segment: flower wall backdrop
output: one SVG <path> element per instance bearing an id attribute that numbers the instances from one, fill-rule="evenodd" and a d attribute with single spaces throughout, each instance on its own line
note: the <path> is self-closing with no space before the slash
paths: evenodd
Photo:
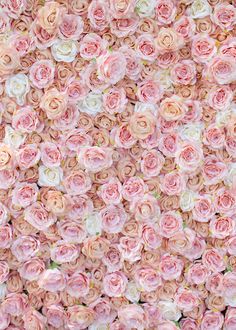
<path id="1" fill-rule="evenodd" d="M 81 330 L 143 330 L 236 330 L 236 70 L 236 0 L 213 0 L 0 0 L 0 330 Z"/>

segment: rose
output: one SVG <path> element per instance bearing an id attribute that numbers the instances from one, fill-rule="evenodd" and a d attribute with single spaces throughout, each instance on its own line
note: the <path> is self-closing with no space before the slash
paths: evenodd
<path id="1" fill-rule="evenodd" d="M 71 275 L 67 281 L 66 290 L 70 296 L 78 298 L 86 296 L 89 292 L 89 280 L 88 276 L 84 273 L 80 272 L 77 272 L 72 275 L 72 277 Z"/>
<path id="2" fill-rule="evenodd" d="M 44 110 L 46 114 L 49 119 L 56 119 L 60 118 L 65 111 L 67 106 L 67 97 L 61 93 L 56 89 L 50 89 L 52 90 L 47 90 L 45 94 L 43 96 L 40 103 L 40 107 Z"/>
<path id="3" fill-rule="evenodd" d="M 232 191 L 227 190 L 227 189 L 222 188 L 217 191 L 214 202 L 216 210 L 222 214 L 227 215 L 229 216 L 234 215 L 234 211 L 236 206 L 236 200 Z"/>
<path id="4" fill-rule="evenodd" d="M 69 103 L 65 111 L 61 116 L 60 118 L 54 120 L 52 125 L 53 129 L 63 131 L 67 131 L 71 129 L 74 129 L 78 120 L 79 114 L 76 105 L 73 103 Z"/>
<path id="5" fill-rule="evenodd" d="M 120 48 L 126 59 L 126 76 L 133 80 L 137 81 L 139 77 L 141 72 L 142 66 L 141 62 L 139 58 L 136 54 L 134 50 L 133 50 L 128 47 L 124 46 Z"/>
<path id="6" fill-rule="evenodd" d="M 155 104 L 160 101 L 160 100 L 162 97 L 162 91 L 160 86 L 156 81 L 152 80 L 148 80 L 147 81 L 143 81 L 143 82 L 138 84 L 138 88 L 137 95 L 140 102 Z"/>
<path id="7" fill-rule="evenodd" d="M 108 251 L 109 247 L 109 241 L 103 237 L 97 236 L 93 236 L 89 238 L 88 238 L 85 240 L 83 245 L 82 252 L 84 254 L 89 258 L 96 259 L 102 259 L 105 253 Z"/>
<path id="8" fill-rule="evenodd" d="M 207 0 L 194 0 L 190 8 L 189 13 L 190 11 L 190 16 L 195 19 L 202 18 L 203 18 L 210 15 L 212 11 L 211 7 L 209 4 Z"/>
<path id="9" fill-rule="evenodd" d="M 137 112 L 132 115 L 129 122 L 129 127 L 131 134 L 134 138 L 141 139 L 141 140 L 145 139 L 150 135 L 154 133 L 155 129 L 155 118 L 153 114 L 149 111 L 148 110 L 144 112 Z"/>
<path id="10" fill-rule="evenodd" d="M 1 308 L 3 312 L 11 315 L 12 316 L 22 316 L 26 312 L 28 305 L 27 307 L 28 298 L 25 294 L 17 293 L 11 293 L 7 295 L 5 299 L 2 303 L 1 306 Z"/>
<path id="11" fill-rule="evenodd" d="M 86 237 L 87 234 L 85 229 L 83 225 L 70 220 L 62 219 L 57 225 L 60 236 L 62 237 L 64 241 L 69 243 L 78 244 L 82 243 Z"/>
<path id="12" fill-rule="evenodd" d="M 219 182 L 225 177 L 227 169 L 226 165 L 222 162 L 221 162 L 214 156 L 209 156 L 205 158 L 205 159 L 203 167 L 203 175 L 205 182 L 205 184 L 209 185 L 211 184 L 215 184 Z"/>
<path id="13" fill-rule="evenodd" d="M 9 210 L 7 208 L 4 204 L 0 202 L 0 225 L 4 225 L 8 222 L 10 214 L 9 215 Z"/>
<path id="14" fill-rule="evenodd" d="M 58 40 L 52 44 L 51 51 L 54 58 L 57 62 L 64 62 L 69 63 L 74 61 L 78 51 L 76 41 L 67 39 L 69 40 Z"/>
<path id="15" fill-rule="evenodd" d="M 28 144 L 17 150 L 16 157 L 16 159 L 18 164 L 21 169 L 27 169 L 37 164 L 40 159 L 40 152 L 36 144 Z"/>
<path id="16" fill-rule="evenodd" d="M 160 185 L 160 189 L 166 194 L 170 196 L 177 195 L 178 195 L 185 190 L 186 186 L 186 182 L 184 177 L 178 172 L 174 171 L 164 175 L 161 179 Z"/>
<path id="17" fill-rule="evenodd" d="M 116 84 L 116 83 L 124 78 L 126 70 L 126 60 L 124 54 L 121 52 L 115 51 L 110 53 L 109 51 L 103 53 L 97 58 L 98 72 L 98 76 L 101 80 L 110 84 Z"/>
<path id="18" fill-rule="evenodd" d="M 180 202 L 179 200 L 181 210 L 185 212 L 192 211 L 194 207 L 195 201 L 196 196 L 194 192 L 190 190 L 184 190 L 180 195 Z"/>
<path id="19" fill-rule="evenodd" d="M 208 64 L 208 66 L 206 72 L 209 81 L 211 81 L 216 82 L 216 83 L 221 85 L 228 84 L 232 83 L 236 78 L 235 62 L 233 58 L 229 56 L 215 56 Z"/>
<path id="20" fill-rule="evenodd" d="M 45 269 L 45 265 L 42 259 L 35 257 L 30 257 L 30 259 L 22 264 L 18 271 L 21 277 L 29 281 L 37 281 Z"/>
<path id="21" fill-rule="evenodd" d="M 182 38 L 181 34 L 177 33 L 173 28 L 169 28 L 161 27 L 161 28 L 158 33 L 157 37 L 155 41 L 157 46 L 157 49 L 161 52 L 177 51 L 177 50 L 183 46 L 184 42 L 183 38 Z"/>
<path id="22" fill-rule="evenodd" d="M 222 4 L 218 4 L 214 7 L 214 11 L 212 17 L 214 23 L 224 30 L 228 30 L 228 31 L 233 29 L 235 24 L 236 24 L 236 10 L 234 6 L 229 4 L 223 3 Z"/>
<path id="23" fill-rule="evenodd" d="M 76 219 L 82 218 L 82 219 L 88 216 L 89 213 L 93 211 L 93 204 L 90 198 L 86 195 L 82 195 L 78 196 L 71 196 L 69 199 L 69 203 L 68 218 L 74 220 L 78 220 Z"/>
<path id="24" fill-rule="evenodd" d="M 111 114 L 120 113 L 122 113 L 124 110 L 127 103 L 126 93 L 124 89 L 125 88 L 111 88 L 107 92 L 103 94 L 103 105 L 106 111 Z"/>
<path id="25" fill-rule="evenodd" d="M 50 251 L 51 259 L 52 260 L 57 263 L 60 264 L 71 262 L 75 261 L 79 255 L 79 249 L 75 244 L 64 242 L 62 239 L 61 241 L 57 241 L 57 243 L 52 247 Z"/>
<path id="26" fill-rule="evenodd" d="M 1 44 L 0 59 L 0 76 L 1 74 L 0 82 L 5 81 L 7 76 L 8 75 L 14 72 L 14 70 L 18 68 L 19 66 L 19 56 L 17 52 L 14 48 L 6 46 L 4 43 L 2 46 Z"/>
<path id="27" fill-rule="evenodd" d="M 38 167 L 39 176 L 38 185 L 41 186 L 46 186 L 50 187 L 59 186 L 60 183 L 62 179 L 62 169 L 59 167 L 57 167 L 49 168 L 43 165 L 42 165 Z"/>
<path id="28" fill-rule="evenodd" d="M 12 18 L 17 19 L 22 13 L 25 9 L 26 5 L 26 1 L 22 0 L 15 2 L 11 0 L 10 1 L 4 0 L 2 4 L 1 4 L 6 11 L 8 15 Z"/>
<path id="29" fill-rule="evenodd" d="M 60 22 L 61 18 L 61 13 L 62 13 L 60 5 L 56 2 L 52 1 L 43 6 L 39 9 L 39 10 L 37 18 L 38 24 L 44 29 L 49 32 L 50 32 L 56 29 L 58 26 Z"/>
<path id="30" fill-rule="evenodd" d="M 144 35 L 140 35 L 137 39 L 135 45 L 136 51 L 139 58 L 152 62 L 156 59 L 157 55 L 157 50 L 153 36 L 150 34 L 146 34 Z"/>
<path id="31" fill-rule="evenodd" d="M 113 129 L 111 133 L 114 137 L 115 146 L 127 149 L 131 148 L 137 141 L 137 139 L 131 135 L 131 131 L 129 125 L 126 123 L 118 127 Z"/>
<path id="32" fill-rule="evenodd" d="M 130 201 L 133 199 L 144 195 L 146 189 L 146 185 L 145 185 L 143 180 L 139 177 L 134 177 L 136 176 L 129 178 L 124 182 L 122 189 L 122 195 L 126 200 Z"/>
<path id="33" fill-rule="evenodd" d="M 16 258 L 18 261 L 23 262 L 29 260 L 30 258 L 35 256 L 39 250 L 40 245 L 39 241 L 35 238 L 31 236 L 20 236 L 15 240 L 13 242 L 11 248 L 12 253 Z"/>
<path id="34" fill-rule="evenodd" d="M 182 230 L 182 219 L 180 215 L 173 211 L 169 211 L 169 212 L 162 213 L 160 218 L 159 221 L 159 229 L 161 236 L 169 238 L 171 237 L 178 232 L 181 232 Z"/>
<path id="35" fill-rule="evenodd" d="M 182 119 L 187 111 L 187 107 L 186 106 L 179 97 L 174 95 L 169 98 L 165 98 L 161 103 L 160 106 L 159 113 L 165 120 L 169 121 L 173 121 Z"/>
<path id="36" fill-rule="evenodd" d="M 122 196 L 121 195 L 122 186 L 120 182 L 117 178 L 111 178 L 109 181 L 101 186 L 98 192 L 98 194 L 108 206 L 110 204 L 114 204 L 116 205 L 120 203 L 121 201 Z"/>
<path id="37" fill-rule="evenodd" d="M 183 38 L 188 40 L 193 37 L 194 34 L 196 29 L 195 21 L 190 17 L 188 16 L 182 15 L 178 20 L 174 22 L 174 27 L 176 31 L 177 32 L 182 35 Z"/>
<path id="38" fill-rule="evenodd" d="M 118 205 L 111 205 L 106 207 L 101 210 L 99 215 L 101 218 L 102 226 L 103 230 L 107 233 L 115 234 L 120 232 L 122 229 L 127 219 L 127 215 L 122 206 Z"/>
<path id="39" fill-rule="evenodd" d="M 122 266 L 121 254 L 117 247 L 117 245 L 110 245 L 109 249 L 107 251 L 102 259 L 103 263 L 106 265 L 108 272 L 114 272 L 120 270 Z"/>
<path id="40" fill-rule="evenodd" d="M 125 295 L 126 298 L 133 303 L 137 303 L 140 299 L 140 293 L 134 281 L 131 282 L 129 281 L 126 288 Z"/>
<path id="41" fill-rule="evenodd" d="M 235 310 L 234 308 L 228 307 L 226 313 L 224 323 L 225 330 L 233 330 L 236 324 Z"/>
<path id="42" fill-rule="evenodd" d="M 196 221 L 203 222 L 207 222 L 214 216 L 215 210 L 215 209 L 212 203 L 211 199 L 209 195 L 202 195 L 204 196 L 200 196 L 196 199 L 193 210 L 193 217 Z"/>
<path id="43" fill-rule="evenodd" d="M 102 95 L 99 93 L 95 93 L 91 92 L 86 95 L 86 97 L 81 101 L 80 101 L 78 105 L 81 112 L 84 112 L 88 114 L 89 115 L 93 115 L 93 116 L 101 112 L 102 110 Z"/>
<path id="44" fill-rule="evenodd" d="M 177 151 L 176 156 L 176 162 L 180 168 L 180 172 L 181 171 L 188 173 L 190 170 L 191 172 L 197 169 L 201 164 L 203 156 L 202 148 L 196 144 L 192 143 L 183 143 Z"/>
<path id="45" fill-rule="evenodd" d="M 190 266 L 190 267 L 187 272 L 187 281 L 192 284 L 198 285 L 203 284 L 205 283 L 209 275 L 209 271 L 207 267 L 201 263 L 198 262 Z"/>
<path id="46" fill-rule="evenodd" d="M 54 304 L 52 305 L 51 305 L 46 308 L 45 315 L 49 324 L 56 328 L 59 328 L 64 326 L 65 316 L 65 312 L 62 306 Z"/>
<path id="47" fill-rule="evenodd" d="M 48 211 L 58 216 L 60 216 L 64 215 L 69 203 L 65 195 L 64 195 L 59 191 L 48 191 L 47 195 L 46 208 Z"/>
<path id="48" fill-rule="evenodd" d="M 0 329 L 3 330 L 9 328 L 10 320 L 10 315 L 6 313 L 1 310 L 0 311 L 0 323 L 1 321 Z"/>
<path id="49" fill-rule="evenodd" d="M 181 329 L 186 330 L 198 330 L 199 328 L 197 323 L 198 322 L 190 318 L 184 318 L 186 319 L 181 319 L 180 322 Z"/>
<path id="50" fill-rule="evenodd" d="M 216 55 L 217 51 L 217 49 L 215 45 L 215 40 L 211 38 L 207 35 L 197 35 L 193 38 L 191 50 L 192 54 L 193 57 L 196 62 L 205 63 L 205 62 L 210 60 Z"/>
<path id="51" fill-rule="evenodd" d="M 37 112 L 32 110 L 31 107 L 27 106 L 28 107 L 23 108 L 15 113 L 12 117 L 12 127 L 15 129 L 20 131 L 24 133 L 31 133 L 37 129 L 39 125 L 39 121 L 38 117 Z"/>
<path id="52" fill-rule="evenodd" d="M 164 25 L 172 23 L 174 21 L 176 14 L 176 8 L 171 0 L 166 1 L 162 0 L 158 0 L 156 3 L 155 8 L 155 14 L 157 19 L 157 23 L 160 25 Z"/>
<path id="53" fill-rule="evenodd" d="M 35 310 L 30 310 L 30 309 L 24 314 L 23 318 L 24 322 L 24 328 L 27 330 L 33 329 L 38 330 L 42 330 L 45 328 L 46 324 L 46 319 L 42 314 Z"/>
<path id="54" fill-rule="evenodd" d="M 94 322 L 95 316 L 93 309 L 85 306 L 79 305 L 69 306 L 66 314 L 67 318 L 67 326 L 72 330 L 81 329 L 85 329 L 87 328 Z"/>
<path id="55" fill-rule="evenodd" d="M 33 39 L 31 39 L 29 35 L 14 34 L 11 39 L 11 43 L 12 45 L 18 53 L 20 57 L 22 57 L 24 56 L 35 49 L 35 44 Z"/>
<path id="56" fill-rule="evenodd" d="M 24 212 L 24 219 L 35 228 L 39 230 L 47 230 L 47 228 L 51 226 L 56 221 L 56 217 L 48 213 L 42 203 L 38 202 L 35 202 L 26 208 Z"/>
<path id="57" fill-rule="evenodd" d="M 226 268 L 225 261 L 223 258 L 223 257 L 217 249 L 213 248 L 212 248 L 204 251 L 202 258 L 203 265 L 204 265 L 210 270 L 213 272 L 220 272 L 224 270 Z"/>
<path id="58" fill-rule="evenodd" d="M 63 184 L 65 188 L 67 193 L 73 196 L 74 195 L 78 195 L 83 194 L 90 190 L 92 185 L 90 177 L 83 171 L 81 170 L 77 171 L 75 171 L 71 173 L 66 177 L 64 179 Z"/>
<path id="59" fill-rule="evenodd" d="M 173 322 L 169 321 L 163 321 L 159 323 L 158 327 L 159 329 L 157 330 L 177 330 L 180 329 L 176 326 L 175 325 Z"/>
<path id="60" fill-rule="evenodd" d="M 129 304 L 123 306 L 118 309 L 118 317 L 121 323 L 122 323 L 129 328 L 144 329 L 145 321 L 144 311 L 140 305 L 134 304 Z"/>
<path id="61" fill-rule="evenodd" d="M 0 261 L 0 284 L 2 284 L 6 281 L 7 281 L 9 274 L 10 270 L 7 262 L 5 261 Z"/>
<path id="62" fill-rule="evenodd" d="M 136 11 L 139 17 L 149 17 L 153 16 L 155 6 L 156 2 L 153 0 L 149 1 L 147 0 L 137 0 L 135 10 Z"/>
<path id="63" fill-rule="evenodd" d="M 170 75 L 171 75 L 171 79 L 174 85 L 191 85 L 195 84 L 196 80 L 196 69 L 195 64 L 193 61 L 189 60 L 183 60 L 183 61 L 176 63 L 171 70 Z"/>
<path id="64" fill-rule="evenodd" d="M 81 35 L 83 31 L 84 23 L 81 17 L 73 14 L 64 14 L 61 21 L 59 25 L 59 35 L 61 39 L 66 39 L 75 40 L 75 41 L 79 40 L 80 36 Z"/>
<path id="65" fill-rule="evenodd" d="M 139 267 L 136 271 L 134 275 L 134 278 L 137 286 L 139 290 L 149 292 L 151 292 L 155 290 L 159 287 L 161 286 L 162 282 L 160 274 L 150 267 Z"/>
<path id="66" fill-rule="evenodd" d="M 180 276 L 183 270 L 184 265 L 182 260 L 179 258 L 175 256 L 171 256 L 170 254 L 166 254 L 162 256 L 160 261 L 159 268 L 163 279 L 168 281 L 178 279 Z"/>
<path id="67" fill-rule="evenodd" d="M 160 311 L 161 315 L 165 320 L 169 320 L 177 322 L 181 316 L 181 313 L 179 309 L 177 308 L 176 304 L 170 301 L 159 301 L 158 303 L 158 307 Z"/>
<path id="68" fill-rule="evenodd" d="M 223 281 L 223 285 L 224 293 L 226 304 L 230 306 L 235 307 L 235 294 L 236 290 L 235 281 L 235 272 L 227 272 L 224 274 Z"/>
<path id="69" fill-rule="evenodd" d="M 33 203 L 37 201 L 38 188 L 36 184 L 19 183 L 21 184 L 17 184 L 13 190 L 12 195 L 12 203 L 19 206 L 23 208 L 28 206 Z"/>
<path id="70" fill-rule="evenodd" d="M 141 165 L 140 163 L 141 170 L 143 173 L 145 177 L 152 177 L 157 176 L 160 172 L 164 164 L 164 158 L 161 153 L 155 150 L 155 149 L 151 149 L 153 150 L 147 151 L 147 150 L 143 152 L 142 156 Z"/>
<path id="71" fill-rule="evenodd" d="M 41 274 L 39 279 L 38 282 L 39 287 L 50 292 L 55 292 L 64 290 L 66 286 L 66 282 L 65 275 L 58 269 L 47 269 Z"/>
<path id="72" fill-rule="evenodd" d="M 93 0 L 90 4 L 88 8 L 88 18 L 90 21 L 90 23 L 95 30 L 100 30 L 100 31 L 104 30 L 107 26 L 110 20 L 108 8 L 102 1 L 98 0 Z"/>
<path id="73" fill-rule="evenodd" d="M 132 263 L 133 263 L 136 261 L 141 259 L 141 253 L 142 245 L 139 238 L 135 237 L 122 236 L 119 241 L 118 248 L 121 253 L 123 259 L 127 260 Z"/>
<path id="74" fill-rule="evenodd" d="M 222 273 L 216 273 L 211 275 L 207 278 L 206 285 L 206 289 L 212 293 L 221 296 L 223 293 L 224 288 L 223 285 L 223 280 L 224 278 Z"/>
<path id="75" fill-rule="evenodd" d="M 98 35 L 95 33 L 89 33 L 84 36 L 80 43 L 79 49 L 80 55 L 83 58 L 87 60 L 90 60 L 99 57 L 104 50 L 106 49 L 107 43 L 107 42 Z"/>
<path id="76" fill-rule="evenodd" d="M 166 69 L 170 67 L 179 60 L 178 52 L 174 52 L 168 51 L 163 53 L 158 54 L 157 60 L 158 66 L 162 69 Z"/>
<path id="77" fill-rule="evenodd" d="M 55 69 L 53 62 L 50 60 L 39 60 L 32 65 L 29 71 L 29 78 L 33 86 L 40 89 L 49 87 L 53 83 L 54 79 Z"/>
<path id="78" fill-rule="evenodd" d="M 211 236 L 214 237 L 221 239 L 223 239 L 231 235 L 235 232 L 235 226 L 234 221 L 232 218 L 228 217 L 218 217 L 220 218 L 213 219 L 210 221 L 210 225 L 209 227 L 211 232 Z"/>
<path id="79" fill-rule="evenodd" d="M 207 310 L 203 316 L 201 323 L 201 330 L 206 330 L 221 329 L 223 325 L 224 321 L 224 317 L 223 316 L 220 312 L 215 312 Z"/>
<path id="80" fill-rule="evenodd" d="M 176 294 L 174 298 L 174 301 L 178 308 L 183 311 L 186 312 L 190 311 L 197 307 L 199 304 L 199 300 L 197 294 L 190 290 L 180 288 Z"/>
<path id="81" fill-rule="evenodd" d="M 106 295 L 110 297 L 119 297 L 123 295 L 125 291 L 128 281 L 126 277 L 123 273 L 119 271 L 116 271 L 105 275 L 103 281 L 103 288 Z"/>
<path id="82" fill-rule="evenodd" d="M 139 196 L 141 197 L 135 198 L 133 199 L 130 204 L 130 212 L 135 214 L 134 215 L 136 220 L 141 221 L 153 222 L 160 215 L 160 211 L 157 200 L 155 197 L 150 194 L 147 194 L 143 195 Z"/>
<path id="83" fill-rule="evenodd" d="M 30 88 L 29 85 L 28 77 L 24 74 L 23 73 L 19 73 L 13 76 L 12 76 L 6 80 L 5 88 L 6 90 L 6 94 L 10 97 L 12 97 L 16 99 L 17 105 L 18 103 L 21 107 L 25 102 L 25 99 L 26 95 L 29 91 Z"/>
<path id="84" fill-rule="evenodd" d="M 214 124 L 208 126 L 204 133 L 204 140 L 203 140 L 205 144 L 210 146 L 213 149 L 222 149 L 225 143 L 225 138 L 224 131 L 220 128 L 218 127 Z M 220 162 L 217 163 L 215 163 L 220 165 Z M 224 166 L 223 167 L 224 169 Z"/>
<path id="85" fill-rule="evenodd" d="M 0 230 L 0 248 L 2 249 L 6 249 L 10 247 L 12 243 L 13 235 L 12 229 L 10 225 L 8 224 L 4 225 L 1 225 Z"/>
<path id="86" fill-rule="evenodd" d="M 91 173 L 96 173 L 111 166 L 113 161 L 112 158 L 112 154 L 108 148 L 98 147 L 94 146 L 92 147 L 85 147 L 80 150 L 78 157 L 79 163 L 88 171 L 93 172 Z"/>
<path id="87" fill-rule="evenodd" d="M 6 126 L 5 131 L 5 136 L 3 142 L 11 148 L 15 150 L 19 148 L 24 142 L 26 138 L 26 134 L 24 133 L 20 130 L 15 130 L 10 126 Z"/>
<path id="88" fill-rule="evenodd" d="M 224 110 L 229 108 L 231 104 L 233 97 L 232 90 L 227 86 L 223 86 L 215 86 L 211 88 L 207 96 L 207 100 L 210 106 L 218 110 Z"/>

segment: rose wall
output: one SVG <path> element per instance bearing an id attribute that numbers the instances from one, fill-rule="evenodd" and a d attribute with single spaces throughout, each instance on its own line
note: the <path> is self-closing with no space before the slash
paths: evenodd
<path id="1" fill-rule="evenodd" d="M 0 330 L 81 330 L 150 330 L 236 330 L 236 61 L 236 0 L 0 0 Z"/>

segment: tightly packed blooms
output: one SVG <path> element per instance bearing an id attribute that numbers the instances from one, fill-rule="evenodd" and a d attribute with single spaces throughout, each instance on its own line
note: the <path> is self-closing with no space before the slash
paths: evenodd
<path id="1" fill-rule="evenodd" d="M 236 330 L 236 0 L 0 0 L 0 330 L 156 330 Z"/>

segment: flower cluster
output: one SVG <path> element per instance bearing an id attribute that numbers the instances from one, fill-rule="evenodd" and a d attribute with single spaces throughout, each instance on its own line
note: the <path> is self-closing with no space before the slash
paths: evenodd
<path id="1" fill-rule="evenodd" d="M 236 0 L 0 0 L 0 330 L 132 330 L 236 330 Z"/>

